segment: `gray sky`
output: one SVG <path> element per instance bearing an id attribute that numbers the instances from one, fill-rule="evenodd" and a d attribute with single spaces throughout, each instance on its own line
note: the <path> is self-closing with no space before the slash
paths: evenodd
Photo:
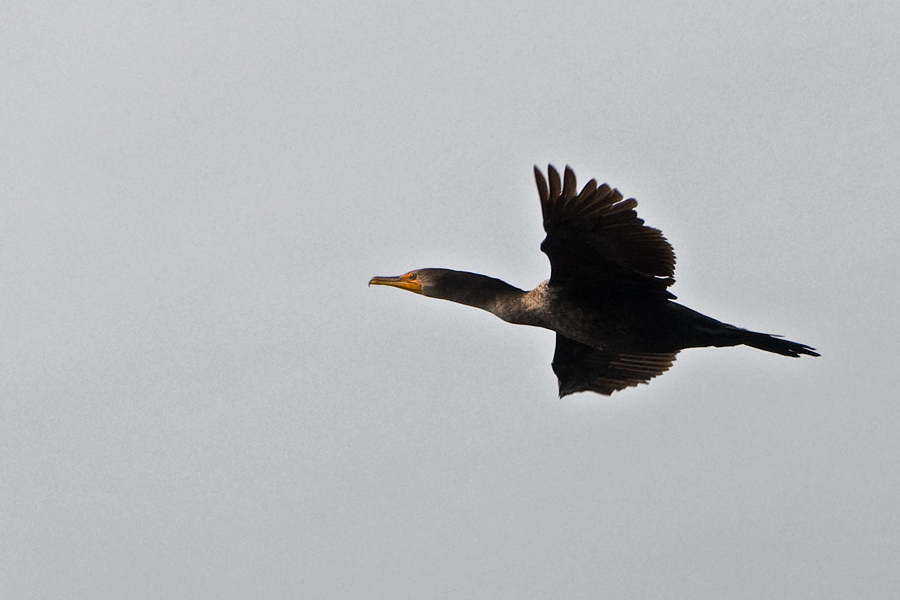
<path id="1" fill-rule="evenodd" d="M 900 4 L 758 2 L 725 8 L 722 2 L 495 3 L 226 2 L 58 3 L 6 1 L 0 21 L 0 200 L 0 596 L 8 598 L 890 598 L 900 596 L 900 411 L 897 368 L 900 153 Z M 671 240 L 679 259 L 675 292 L 684 304 L 727 322 L 811 344 L 824 356 L 794 360 L 745 348 L 683 351 L 669 374 L 608 398 L 586 393 L 557 400 L 551 332 L 507 325 L 487 313 L 386 288 L 366 288 L 368 278 L 432 266 L 478 271 L 530 288 L 549 275 L 531 167 L 550 163 L 608 182 L 641 202 L 639 214 Z"/>

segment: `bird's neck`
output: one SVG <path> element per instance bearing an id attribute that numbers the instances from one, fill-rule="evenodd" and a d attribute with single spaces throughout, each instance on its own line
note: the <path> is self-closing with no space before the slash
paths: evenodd
<path id="1" fill-rule="evenodd" d="M 547 313 L 551 302 L 550 294 L 546 281 L 528 293 L 501 280 L 474 273 L 465 273 L 465 285 L 453 286 L 443 291 L 440 297 L 455 302 L 483 309 L 510 323 L 551 328 Z"/>
<path id="2" fill-rule="evenodd" d="M 514 303 L 516 298 L 523 296 L 526 292 L 501 280 L 478 274 L 457 272 L 454 275 L 460 278 L 460 282 L 442 287 L 440 291 L 430 294 L 426 291 L 426 295 L 430 295 L 453 302 L 467 305 L 482 309 L 504 318 L 501 313 L 508 304 Z"/>

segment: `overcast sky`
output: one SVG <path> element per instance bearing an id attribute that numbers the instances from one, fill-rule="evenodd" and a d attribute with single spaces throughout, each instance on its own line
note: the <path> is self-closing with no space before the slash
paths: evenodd
<path id="1" fill-rule="evenodd" d="M 537 598 L 900 598 L 900 368 L 897 361 L 900 298 L 900 5 L 893 2 L 722 3 L 604 2 L 394 2 L 45 2 L 5 1 L 0 27 L 0 592 L 3 598 L 346 598 L 350 599 Z M 582 183 L 595 176 L 639 200 L 639 215 L 663 231 L 676 250 L 678 301 L 721 320 L 815 346 L 823 357 L 791 359 L 746 348 L 688 350 L 653 383 L 615 394 L 556 397 L 552 332 L 506 324 L 486 312 L 367 284 L 369 278 L 429 266 L 483 272 L 528 289 L 549 276 L 532 165 L 571 165 Z"/>

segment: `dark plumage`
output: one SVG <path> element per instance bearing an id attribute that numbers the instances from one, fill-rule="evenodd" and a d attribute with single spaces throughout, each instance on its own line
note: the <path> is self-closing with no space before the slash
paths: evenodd
<path id="1" fill-rule="evenodd" d="M 579 391 L 591 391 L 606 394 L 645 382 L 669 369 L 680 350 L 693 347 L 745 345 L 786 356 L 820 356 L 810 346 L 724 324 L 676 303 L 667 288 L 674 283 L 675 256 L 672 248 L 659 230 L 646 226 L 635 212 L 637 203 L 604 184 L 598 187 L 593 179 L 578 193 L 574 172 L 566 166 L 563 182 L 552 165 L 548 166 L 548 183 L 536 166 L 534 170 L 540 198 L 546 237 L 540 246 L 551 262 L 551 278 L 528 292 L 484 275 L 443 269 L 419 269 L 398 277 L 374 277 L 369 284 L 388 285 L 486 310 L 509 322 L 546 328 L 558 333 L 552 367 L 558 378 L 560 397 Z"/>

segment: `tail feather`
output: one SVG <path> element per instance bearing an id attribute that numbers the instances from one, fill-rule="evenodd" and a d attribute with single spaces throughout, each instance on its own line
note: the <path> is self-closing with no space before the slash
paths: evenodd
<path id="1" fill-rule="evenodd" d="M 806 355 L 816 357 L 820 356 L 813 347 L 784 339 L 778 336 L 735 328 L 735 339 L 736 343 L 745 345 L 762 350 L 790 357 L 798 357 L 801 355 Z"/>
<path id="2" fill-rule="evenodd" d="M 676 303 L 670 302 L 669 307 L 674 314 L 675 320 L 682 325 L 687 325 L 689 333 L 684 333 L 684 338 L 690 340 L 680 348 L 693 347 L 727 347 L 743 345 L 789 357 L 797 357 L 804 355 L 816 357 L 820 356 L 813 347 L 784 339 L 779 336 L 752 331 L 727 324 Z"/>

